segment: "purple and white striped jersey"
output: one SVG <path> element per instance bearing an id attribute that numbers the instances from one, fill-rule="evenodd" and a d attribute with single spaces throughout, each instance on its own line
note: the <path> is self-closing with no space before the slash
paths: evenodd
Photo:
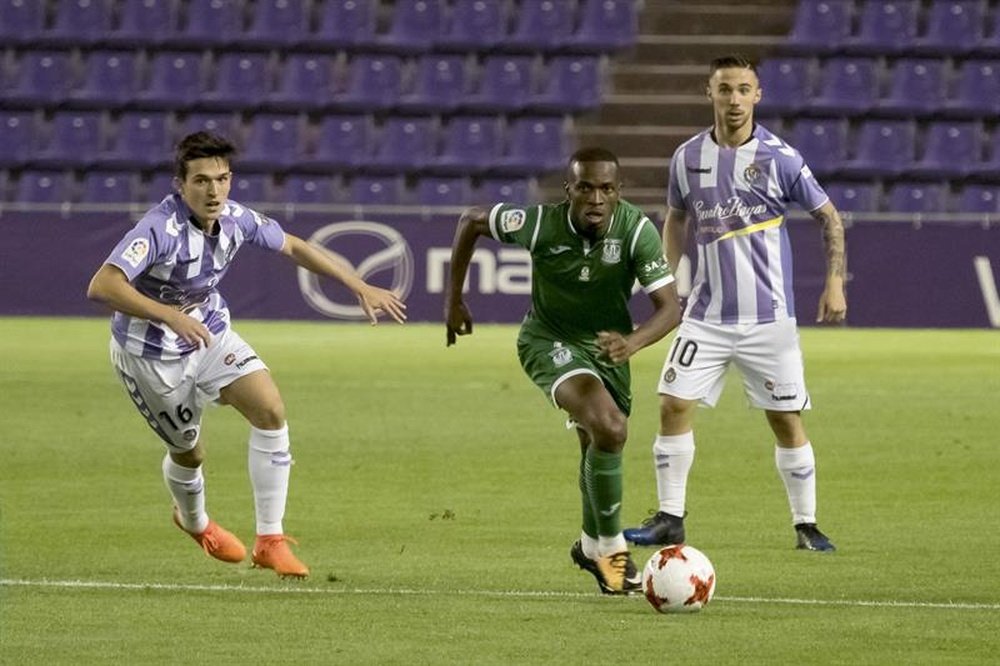
<path id="1" fill-rule="evenodd" d="M 685 315 L 692 319 L 718 324 L 766 323 L 795 316 L 792 279 L 792 253 L 784 218 L 789 202 L 794 201 L 810 212 L 826 203 L 828 198 L 797 151 L 762 126 L 755 125 L 750 140 L 736 148 L 718 146 L 709 128 L 691 138 L 676 150 L 670 165 L 669 207 L 687 212 L 688 222 L 693 222 L 697 247 L 697 268 Z"/>
<path id="2" fill-rule="evenodd" d="M 217 288 L 239 248 L 246 243 L 275 251 L 280 250 L 284 242 L 284 232 L 278 223 L 231 200 L 227 201 L 219 221 L 217 235 L 206 235 L 191 219 L 191 211 L 178 194 L 171 194 L 144 215 L 116 246 L 105 262 L 120 268 L 140 293 L 162 303 L 176 307 L 203 323 L 214 336 L 228 329 L 230 316 L 227 304 Z M 194 351 L 195 347 L 181 339 L 166 325 L 115 311 L 112 320 L 112 334 L 126 352 L 143 357 L 167 360 L 178 358 Z"/>

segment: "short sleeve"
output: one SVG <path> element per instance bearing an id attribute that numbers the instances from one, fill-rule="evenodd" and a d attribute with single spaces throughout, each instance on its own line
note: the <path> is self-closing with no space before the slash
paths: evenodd
<path id="1" fill-rule="evenodd" d="M 643 217 L 634 235 L 632 243 L 631 254 L 635 267 L 636 278 L 647 293 L 654 291 L 674 281 L 672 270 L 663 250 L 661 237 L 652 223 L 647 217 Z"/>
<path id="2" fill-rule="evenodd" d="M 679 210 L 686 210 L 686 206 L 684 198 L 686 187 L 686 174 L 683 169 L 684 155 L 683 149 L 678 149 L 674 154 L 670 161 L 668 192 L 667 202 L 669 207 Z"/>
<path id="3" fill-rule="evenodd" d="M 531 249 L 538 227 L 539 207 L 527 208 L 512 204 L 502 203 L 496 205 L 491 209 L 489 217 L 489 227 L 491 235 L 497 240 L 503 243 L 519 245 Z"/>
<path id="4" fill-rule="evenodd" d="M 277 221 L 254 210 L 237 205 L 232 205 L 232 212 L 245 238 L 250 244 L 273 251 L 280 251 L 284 244 L 285 239 L 283 229 Z"/>
<path id="5" fill-rule="evenodd" d="M 806 212 L 812 212 L 826 203 L 830 198 L 817 181 L 808 166 L 803 162 L 796 179 L 789 191 L 790 198 L 798 203 Z"/>
<path id="6" fill-rule="evenodd" d="M 160 240 L 151 223 L 146 220 L 142 220 L 127 232 L 111 252 L 105 262 L 121 269 L 126 275 L 129 281 L 133 280 L 144 272 L 165 254 L 164 243 Z"/>

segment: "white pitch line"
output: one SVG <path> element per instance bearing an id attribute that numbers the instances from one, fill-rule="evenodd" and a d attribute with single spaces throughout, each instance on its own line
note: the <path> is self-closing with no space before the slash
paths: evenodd
<path id="1" fill-rule="evenodd" d="M 41 587 L 75 589 L 134 590 L 233 592 L 260 594 L 349 595 L 445 596 L 449 595 L 518 598 L 601 598 L 598 594 L 572 592 L 517 590 L 443 590 L 400 588 L 368 588 L 269 587 L 219 584 L 129 583 L 108 581 L 0 579 L 0 587 Z M 908 608 L 958 610 L 978 610 L 995 611 L 1000 610 L 1000 603 L 936 602 L 885 600 L 836 600 L 715 596 L 714 601 L 738 603 L 873 607 L 884 608 Z"/>

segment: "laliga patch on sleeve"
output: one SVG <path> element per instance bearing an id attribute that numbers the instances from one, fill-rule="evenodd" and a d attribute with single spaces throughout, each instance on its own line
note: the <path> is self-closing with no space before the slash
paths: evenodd
<path id="1" fill-rule="evenodd" d="M 512 209 L 501 213 L 500 222 L 500 227 L 503 232 L 508 233 L 514 232 L 520 229 L 524 226 L 526 219 L 526 214 L 524 210 L 518 209 Z"/>
<path id="2" fill-rule="evenodd" d="M 149 251 L 149 241 L 145 238 L 137 238 L 123 251 L 121 258 L 131 265 L 133 268 L 137 268 L 147 256 Z"/>

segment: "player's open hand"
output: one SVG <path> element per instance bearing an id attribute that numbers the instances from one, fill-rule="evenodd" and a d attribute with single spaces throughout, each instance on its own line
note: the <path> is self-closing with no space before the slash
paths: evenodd
<path id="1" fill-rule="evenodd" d="M 455 304 L 447 303 L 445 309 L 446 331 L 446 346 L 450 346 L 456 343 L 457 336 L 466 335 L 473 333 L 473 324 L 471 314 L 464 302 L 460 301 Z"/>
<path id="2" fill-rule="evenodd" d="M 627 338 L 618 332 L 600 331 L 598 334 L 597 342 L 602 355 L 606 356 L 614 364 L 621 364 L 627 361 L 635 351 Z"/>
<path id="3" fill-rule="evenodd" d="M 385 313 L 400 323 L 404 323 L 407 318 L 405 312 L 406 306 L 396 294 L 388 290 L 367 285 L 357 296 L 360 304 L 372 325 L 377 325 L 379 315 Z"/>

